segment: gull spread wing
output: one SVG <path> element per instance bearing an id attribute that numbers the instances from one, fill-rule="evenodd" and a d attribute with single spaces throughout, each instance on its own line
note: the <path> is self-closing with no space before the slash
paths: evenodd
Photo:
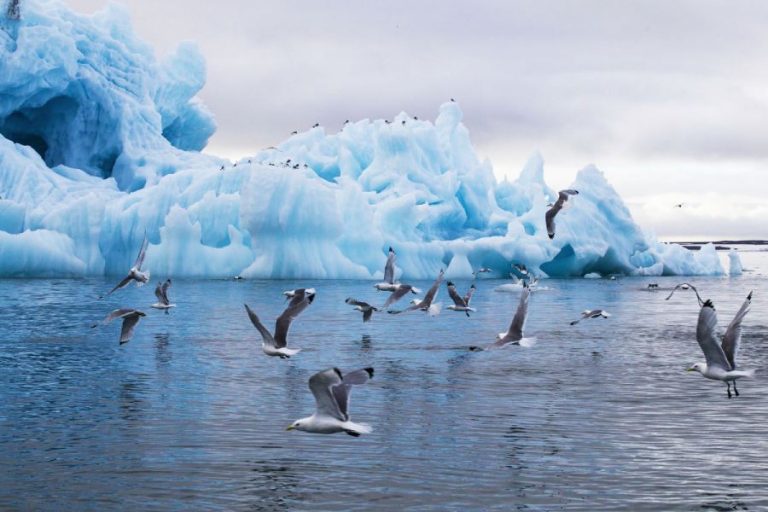
<path id="1" fill-rule="evenodd" d="M 520 341 L 523 337 L 523 331 L 528 309 L 528 301 L 530 294 L 530 289 L 524 286 L 517 309 L 507 332 L 499 341 L 503 343 L 507 343 L 516 341 Z"/>
<path id="2" fill-rule="evenodd" d="M 705 356 L 706 364 L 711 367 L 718 366 L 727 371 L 732 369 L 728 360 L 716 337 L 717 321 L 717 315 L 711 301 L 707 300 L 701 308 L 698 320 L 696 336 L 699 344 Z"/>
<path id="3" fill-rule="evenodd" d="M 272 335 L 261 322 L 257 315 L 251 310 L 247 304 L 244 304 L 245 308 L 250 319 L 253 325 L 254 325 L 261 335 L 264 343 L 270 346 L 277 348 L 277 345 Z"/>
<path id="4" fill-rule="evenodd" d="M 111 293 L 128 285 L 133 279 L 130 274 L 129 276 L 127 276 L 105 295 L 106 296 L 110 295 Z"/>
<path id="5" fill-rule="evenodd" d="M 467 293 L 464 297 L 463 299 L 466 306 L 469 306 L 470 304 L 471 299 L 476 289 L 476 285 L 472 284 L 469 289 Z"/>
<path id="6" fill-rule="evenodd" d="M 172 280 L 168 279 L 163 283 L 161 290 L 163 296 L 164 302 L 167 306 L 170 302 L 168 298 L 167 293 L 168 290 L 171 285 L 171 281 Z"/>
<path id="7" fill-rule="evenodd" d="M 392 304 L 396 302 L 412 290 L 412 286 L 403 284 L 401 284 L 398 289 L 391 293 L 383 305 L 381 309 L 385 309 Z"/>
<path id="8" fill-rule="evenodd" d="M 127 343 L 132 338 L 134 331 L 135 326 L 136 326 L 140 319 L 144 314 L 139 311 L 133 311 L 123 317 L 123 321 L 121 329 L 120 340 L 120 344 Z"/>
<path id="9" fill-rule="evenodd" d="M 276 321 L 274 336 L 275 343 L 277 348 L 281 348 L 287 346 L 287 336 L 288 330 L 292 321 L 311 304 L 314 299 L 314 294 L 304 294 L 302 289 L 302 300 L 296 302 L 296 296 L 292 299 L 288 306 Z"/>
<path id="10" fill-rule="evenodd" d="M 681 283 L 676 285 L 669 295 L 667 296 L 665 300 L 669 300 L 674 294 L 678 290 L 684 287 L 687 287 L 691 289 L 695 292 L 699 305 L 702 306 L 705 304 L 695 287 L 689 283 Z"/>
<path id="11" fill-rule="evenodd" d="M 735 360 L 740 346 L 741 336 L 741 325 L 744 318 L 749 311 L 751 303 L 752 291 L 744 302 L 727 329 L 722 342 L 721 347 L 732 369 L 736 369 L 736 365 Z"/>
<path id="12" fill-rule="evenodd" d="M 343 384 L 342 375 L 339 369 L 335 368 L 331 368 L 314 374 L 309 380 L 309 388 L 314 396 L 316 402 L 317 416 L 329 416 L 340 421 L 346 421 L 347 417 L 341 410 L 331 388 Z"/>
<path id="13" fill-rule="evenodd" d="M 396 256 L 394 250 L 390 247 L 385 267 L 384 274 L 384 282 L 391 284 L 395 283 L 394 282 L 394 278 L 395 262 Z"/>
<path id="14" fill-rule="evenodd" d="M 454 283 L 448 281 L 447 286 L 448 292 L 450 297 L 456 306 L 462 307 L 466 307 L 467 305 L 464 299 L 460 296 L 456 290 Z"/>
<path id="15" fill-rule="evenodd" d="M 430 288 L 425 295 L 420 304 L 422 308 L 430 306 L 435 297 L 437 293 L 444 276 L 444 270 L 441 270 L 438 276 Z"/>
<path id="16" fill-rule="evenodd" d="M 331 386 L 331 391 L 341 414 L 347 422 L 350 418 L 348 409 L 349 405 L 349 398 L 352 386 L 364 384 L 373 377 L 374 369 L 369 367 L 351 372 L 343 375 L 342 384 Z"/>
<path id="17" fill-rule="evenodd" d="M 145 258 L 146 252 L 148 245 L 148 239 L 145 232 L 143 241 L 135 262 L 133 267 L 140 270 Z"/>

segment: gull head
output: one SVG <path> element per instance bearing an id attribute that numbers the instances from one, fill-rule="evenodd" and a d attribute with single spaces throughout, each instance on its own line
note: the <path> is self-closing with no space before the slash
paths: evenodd
<path id="1" fill-rule="evenodd" d="M 297 430 L 302 431 L 306 431 L 307 425 L 307 420 L 306 418 L 304 419 L 296 420 L 290 425 L 286 428 L 286 431 Z"/>
<path id="2" fill-rule="evenodd" d="M 706 365 L 702 363 L 696 363 L 685 370 L 689 372 L 696 371 L 702 374 L 704 374 L 704 373 L 706 369 Z"/>

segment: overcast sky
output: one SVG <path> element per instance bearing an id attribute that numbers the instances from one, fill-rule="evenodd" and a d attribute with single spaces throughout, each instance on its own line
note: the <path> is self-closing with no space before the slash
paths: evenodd
<path id="1" fill-rule="evenodd" d="M 623 196 L 639 223 L 664 239 L 723 238 L 768 238 L 768 25 L 768 2 L 760 1 L 474 1 L 470 2 L 406 1 L 162 0 L 125 0 L 137 33 L 154 46 L 161 58 L 183 40 L 196 41 L 207 61 L 208 81 L 200 96 L 215 115 L 219 126 L 206 151 L 235 159 L 286 139 L 290 132 L 319 122 L 332 132 L 347 119 L 390 118 L 401 111 L 433 120 L 440 103 L 456 97 L 480 157 L 491 159 L 497 176 L 515 178 L 532 152 L 540 151 L 545 161 L 545 177 L 552 188 L 566 187 L 583 166 L 594 162 Z M 104 0 L 66 0 L 76 10 L 89 14 L 109 3 Z"/>

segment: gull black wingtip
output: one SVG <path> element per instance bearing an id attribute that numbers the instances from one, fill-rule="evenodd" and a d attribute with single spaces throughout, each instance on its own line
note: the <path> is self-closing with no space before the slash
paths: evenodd
<path id="1" fill-rule="evenodd" d="M 753 292 L 754 291 L 750 291 L 750 292 L 747 297 L 747 300 L 750 301 L 752 300 Z"/>
<path id="2" fill-rule="evenodd" d="M 368 373 L 369 378 L 373 378 L 374 374 L 374 368 L 372 367 L 367 367 L 363 369 Z"/>

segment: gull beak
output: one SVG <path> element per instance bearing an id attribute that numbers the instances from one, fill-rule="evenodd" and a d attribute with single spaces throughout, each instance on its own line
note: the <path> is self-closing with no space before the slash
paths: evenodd
<path id="1" fill-rule="evenodd" d="M 296 428 L 292 425 L 290 425 L 284 430 L 289 431 L 293 430 Z"/>
<path id="2" fill-rule="evenodd" d="M 694 371 L 694 369 L 689 367 L 689 368 L 686 369 L 686 372 L 690 372 Z"/>

